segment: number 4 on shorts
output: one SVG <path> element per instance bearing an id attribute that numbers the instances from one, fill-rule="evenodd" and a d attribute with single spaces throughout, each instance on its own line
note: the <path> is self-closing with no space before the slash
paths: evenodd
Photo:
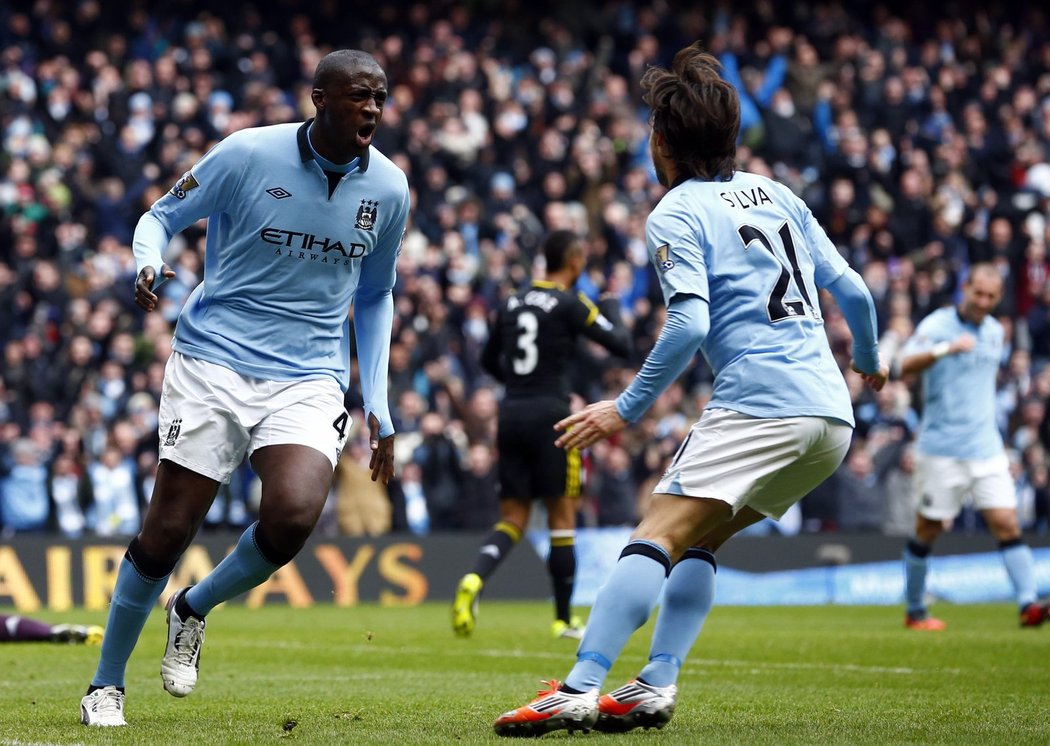
<path id="1" fill-rule="evenodd" d="M 346 430 L 349 419 L 349 415 L 344 411 L 334 420 L 332 424 L 338 434 L 340 440 L 344 439 L 346 435 Z"/>

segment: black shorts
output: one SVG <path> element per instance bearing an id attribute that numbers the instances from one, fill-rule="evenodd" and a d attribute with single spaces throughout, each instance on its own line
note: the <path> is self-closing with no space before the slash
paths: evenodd
<path id="1" fill-rule="evenodd" d="M 531 398 L 525 399 L 504 400 L 500 405 L 498 429 L 499 464 L 498 468 L 501 487 L 501 499 L 544 499 L 565 496 L 575 497 L 580 494 L 582 473 L 580 452 L 576 449 L 566 451 L 555 446 L 554 442 L 559 435 L 552 426 L 570 413 L 568 404 L 559 400 Z"/>

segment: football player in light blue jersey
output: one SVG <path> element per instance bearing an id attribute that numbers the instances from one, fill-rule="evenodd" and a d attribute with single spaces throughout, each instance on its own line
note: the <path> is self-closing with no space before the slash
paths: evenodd
<path id="1" fill-rule="evenodd" d="M 924 405 L 916 451 L 914 486 L 917 508 L 915 535 L 904 549 L 906 628 L 938 632 L 946 627 L 943 621 L 929 615 L 925 604 L 926 574 L 932 546 L 947 524 L 958 515 L 964 500 L 970 499 L 983 516 L 998 545 L 1020 609 L 1021 627 L 1038 627 L 1048 618 L 1048 604 L 1038 602 L 1031 549 L 1023 542 L 1017 518 L 1017 504 L 1008 460 L 995 419 L 996 378 L 1002 356 L 1004 333 L 1001 325 L 991 314 L 1004 292 L 1002 277 L 992 264 L 977 264 L 971 267 L 959 306 L 938 309 L 922 320 L 902 351 L 901 374 L 921 373 Z"/>
<path id="2" fill-rule="evenodd" d="M 148 511 L 119 568 L 98 667 L 81 705 L 81 722 L 98 726 L 124 726 L 124 670 L 144 624 L 181 555 L 193 539 L 220 486 L 247 455 L 263 485 L 258 521 L 246 530 L 232 553 L 198 584 L 173 594 L 167 604 L 168 639 L 160 670 L 163 686 L 175 697 L 187 696 L 196 685 L 207 614 L 217 605 L 260 584 L 301 550 L 321 512 L 350 422 L 342 400 L 349 384 L 350 308 L 353 318 L 366 422 L 370 430 L 372 479 L 387 482 L 393 474 L 393 429 L 386 391 L 396 260 L 410 207 L 406 175 L 371 145 L 388 95 L 386 74 L 371 54 L 343 49 L 325 56 L 316 67 L 312 95 L 317 116 L 306 122 L 236 131 L 213 148 L 140 218 L 133 245 L 139 271 L 135 287 L 136 303 L 149 313 L 157 307 L 157 287 L 175 274 L 161 256 L 172 236 L 202 218 L 208 221 L 203 280 L 188 298 L 179 316 L 160 406 L 160 465 Z"/>
<path id="3" fill-rule="evenodd" d="M 650 68 L 641 81 L 652 110 L 651 154 L 660 180 L 669 190 L 646 222 L 648 250 L 659 274 L 668 312 L 662 332 L 635 379 L 615 401 L 597 402 L 557 423 L 559 447 L 583 448 L 636 422 L 700 349 L 716 374 L 712 398 L 657 486 L 649 508 L 595 602 L 573 668 L 563 684 L 554 683 L 531 703 L 505 713 L 494 724 L 499 735 L 536 735 L 557 729 L 618 731 L 666 725 L 675 709 L 677 675 L 712 605 L 716 564 L 714 552 L 735 533 L 766 516 L 776 519 L 839 466 L 849 446 L 854 422 L 848 390 L 827 343 L 817 289 L 827 289 L 841 308 L 853 335 L 853 367 L 872 388 L 881 389 L 888 375 L 878 358 L 874 304 L 860 277 L 841 258 L 804 203 L 785 188 L 766 178 L 734 170 L 740 105 L 734 88 L 719 76 L 717 61 L 694 45 L 678 52 L 670 69 Z M 648 663 L 636 679 L 598 699 L 606 675 L 632 633 L 646 621 L 662 592 L 663 600 L 655 627 Z"/>

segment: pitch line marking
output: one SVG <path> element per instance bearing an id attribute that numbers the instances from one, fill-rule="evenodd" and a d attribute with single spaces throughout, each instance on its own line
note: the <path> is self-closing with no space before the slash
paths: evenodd
<path id="1" fill-rule="evenodd" d="M 905 675 L 938 673 L 956 675 L 963 671 L 958 668 L 920 669 L 898 666 L 873 666 L 847 663 L 789 662 L 758 662 L 754 661 L 696 658 L 686 662 L 686 668 L 717 667 L 751 669 L 755 671 L 770 670 L 821 670 L 846 673 L 890 674 Z M 464 651 L 458 646 L 435 648 L 394 646 L 390 647 L 372 644 L 349 644 L 329 647 L 338 647 L 363 652 L 393 653 L 408 655 L 443 655 L 460 656 Z M 470 649 L 470 655 L 497 658 L 560 660 L 572 660 L 566 652 L 511 650 L 482 648 Z M 256 647 L 296 649 L 305 649 L 313 646 L 300 643 L 242 640 L 228 640 L 223 643 L 246 647 Z M 642 656 L 625 656 L 629 659 L 642 659 Z"/>

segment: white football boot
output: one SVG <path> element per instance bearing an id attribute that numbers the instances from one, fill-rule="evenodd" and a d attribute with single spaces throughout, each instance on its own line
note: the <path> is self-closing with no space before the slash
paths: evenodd
<path id="1" fill-rule="evenodd" d="M 81 723 L 89 726 L 110 727 L 127 725 L 124 715 L 125 694 L 114 686 L 107 686 L 95 690 L 83 697 L 81 701 Z"/>
<path id="2" fill-rule="evenodd" d="M 189 588 L 184 588 L 170 597 L 167 606 L 167 616 L 168 632 L 166 648 L 161 667 L 161 675 L 165 691 L 176 697 L 185 697 L 194 690 L 198 677 L 201 649 L 204 643 L 205 621 L 191 616 L 185 620 L 181 619 L 175 609 L 176 602 Z"/>

